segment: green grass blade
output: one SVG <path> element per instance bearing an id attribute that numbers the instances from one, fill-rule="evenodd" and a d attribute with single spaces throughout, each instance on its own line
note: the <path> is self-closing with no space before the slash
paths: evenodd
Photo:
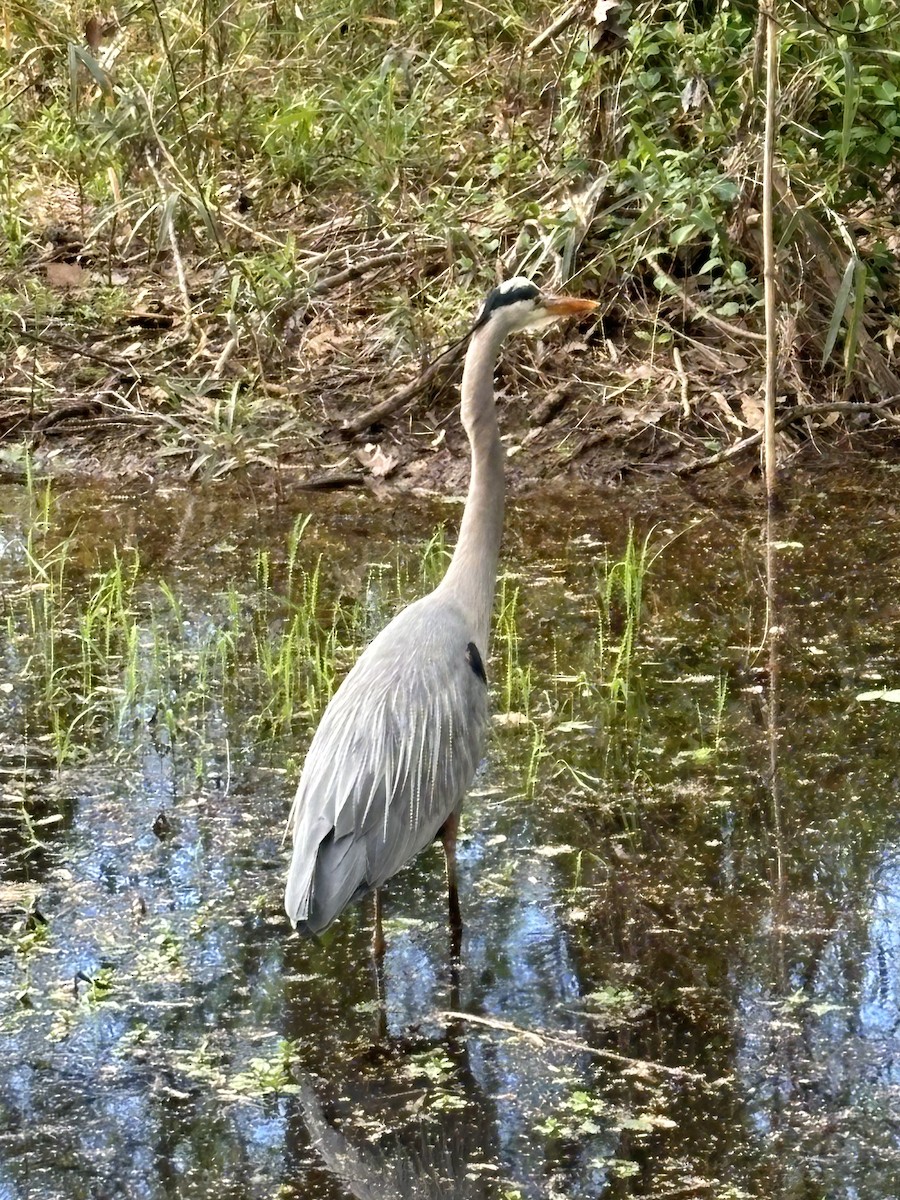
<path id="1" fill-rule="evenodd" d="M 859 335 L 863 316 L 866 291 L 867 269 L 866 264 L 860 260 L 856 260 L 853 282 L 854 299 L 847 327 L 844 349 L 845 384 L 849 382 L 855 361 L 859 340 Z"/>
<path id="2" fill-rule="evenodd" d="M 821 365 L 824 367 L 832 353 L 845 312 L 853 285 L 856 266 L 859 260 L 854 257 L 847 262 L 835 304 L 823 350 Z"/>
<path id="3" fill-rule="evenodd" d="M 844 66 L 844 96 L 842 130 L 839 157 L 842 171 L 850 154 L 852 135 L 860 100 L 860 89 L 858 75 L 853 59 L 847 50 L 841 49 L 841 56 Z"/>

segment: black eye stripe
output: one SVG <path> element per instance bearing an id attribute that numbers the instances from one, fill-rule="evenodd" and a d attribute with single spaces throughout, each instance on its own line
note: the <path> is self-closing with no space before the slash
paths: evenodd
<path id="1" fill-rule="evenodd" d="M 510 289 L 495 288 L 488 295 L 475 323 L 475 329 L 484 324 L 496 309 L 525 300 L 536 300 L 540 294 L 539 289 L 533 284 L 523 284 Z"/>

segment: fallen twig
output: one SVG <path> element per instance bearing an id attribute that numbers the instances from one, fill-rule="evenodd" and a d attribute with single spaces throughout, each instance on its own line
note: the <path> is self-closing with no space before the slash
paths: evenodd
<path id="1" fill-rule="evenodd" d="M 78 356 L 93 361 L 98 362 L 120 373 L 132 375 L 141 378 L 139 369 L 131 360 L 123 358 L 113 358 L 72 344 L 68 342 L 23 330 L 17 333 L 17 337 L 30 343 L 41 345 L 60 352 Z"/>
<path id="2" fill-rule="evenodd" d="M 353 487 L 365 487 L 365 476 L 361 473 L 350 473 L 337 473 L 312 476 L 294 481 L 291 486 L 304 490 L 334 490 Z"/>
<path id="3" fill-rule="evenodd" d="M 46 425 L 36 425 L 33 430 L 45 437 L 58 435 L 68 436 L 74 433 L 92 432 L 100 427 L 109 426 L 144 426 L 165 423 L 164 419 L 155 414 L 145 413 L 126 413 L 115 415 L 100 415 L 82 420 L 68 412 L 62 416 L 59 421 Z"/>
<path id="4" fill-rule="evenodd" d="M 344 270 L 323 278 L 310 287 L 308 295 L 317 297 L 373 271 L 405 260 L 406 253 L 394 251 L 371 258 L 352 265 Z"/>
<path id="5" fill-rule="evenodd" d="M 217 379 L 221 378 L 229 361 L 233 356 L 238 347 L 238 336 L 232 335 L 221 352 L 210 374 L 212 378 Z"/>
<path id="6" fill-rule="evenodd" d="M 443 1010 L 435 1014 L 438 1020 L 448 1022 L 458 1021 L 483 1027 L 516 1036 L 536 1045 L 554 1045 L 573 1052 L 586 1054 L 646 1073 L 651 1071 L 700 1084 L 709 1084 L 707 1078 L 701 1074 L 684 1068 L 668 1066 L 657 1062 L 625 1056 L 619 1053 L 595 1047 L 570 1035 L 563 1036 L 525 1029 L 511 1022 L 453 1010 Z"/>
<path id="7" fill-rule="evenodd" d="M 71 420 L 94 416 L 102 411 L 102 406 L 96 401 L 87 401 L 52 410 L 40 418 L 33 426 L 36 431 L 44 432 L 48 431 L 57 424 Z"/>
<path id="8" fill-rule="evenodd" d="M 677 376 L 680 381 L 682 413 L 685 418 L 689 418 L 691 414 L 690 395 L 689 380 L 684 368 L 680 352 L 677 346 L 673 348 L 673 359 Z"/>
<path id="9" fill-rule="evenodd" d="M 273 315 L 276 323 L 280 322 L 284 328 L 290 328 L 299 324 L 305 315 L 310 300 L 320 297 L 354 280 L 380 269 L 406 260 L 406 254 L 399 251 L 389 251 L 355 263 L 340 271 L 321 278 L 307 289 L 302 301 L 298 307 L 296 297 L 290 297 L 280 305 L 277 313 Z"/>
<path id="10" fill-rule="evenodd" d="M 786 413 L 775 422 L 775 432 L 779 431 L 797 420 L 805 417 L 834 412 L 857 413 L 873 413 L 900 427 L 900 418 L 889 411 L 889 406 L 900 401 L 900 396 L 892 396 L 876 403 L 867 403 L 847 401 L 824 402 L 820 404 L 797 406 Z M 715 454 L 675 468 L 675 475 L 687 476 L 729 460 L 758 444 L 762 439 L 764 431 L 756 431 L 752 435 Z"/>
<path id="11" fill-rule="evenodd" d="M 550 25 L 528 43 L 526 50 L 527 55 L 533 55 L 554 37 L 562 33 L 574 22 L 585 5 L 585 0 L 577 0 L 552 21 Z"/>
<path id="12" fill-rule="evenodd" d="M 709 312 L 701 305 L 694 301 L 660 265 L 656 256 L 651 254 L 647 256 L 647 260 L 665 283 L 668 290 L 676 295 L 689 312 L 726 334 L 738 340 L 749 340 L 765 343 L 767 335 L 733 325 Z"/>
<path id="13" fill-rule="evenodd" d="M 461 356 L 467 340 L 464 338 L 439 355 L 418 377 L 383 401 L 373 406 L 356 418 L 345 422 L 341 431 L 347 436 L 358 434 L 376 422 L 391 414 L 429 385 L 439 373 L 457 361 Z"/>

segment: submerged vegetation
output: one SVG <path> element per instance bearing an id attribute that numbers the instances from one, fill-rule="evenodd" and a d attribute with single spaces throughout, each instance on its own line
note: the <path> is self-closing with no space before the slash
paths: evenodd
<path id="1" fill-rule="evenodd" d="M 184 0 L 99 12 L 54 1 L 9 9 L 0 64 L 6 94 L 0 147 L 5 271 L 0 278 L 0 347 L 8 368 L 0 432 L 14 447 L 25 433 L 52 444 L 58 438 L 137 464 L 151 456 L 208 477 L 307 452 L 328 427 L 368 428 L 365 405 L 388 394 L 392 370 L 410 374 L 464 328 L 475 298 L 499 276 L 523 271 L 557 284 L 572 277 L 603 300 L 599 320 L 557 354 L 574 383 L 536 423 L 529 451 L 552 472 L 589 455 L 605 436 L 627 435 L 630 454 L 666 458 L 704 455 L 757 425 L 762 283 L 759 214 L 761 7 L 747 3 L 606 4 L 560 13 L 542 2 L 485 6 L 413 0 L 379 6 L 239 1 L 221 12 Z M 893 362 L 900 310 L 895 251 L 898 198 L 894 151 L 900 128 L 897 25 L 883 0 L 779 11 L 780 101 L 776 181 L 784 368 L 780 388 L 783 419 L 824 419 L 814 404 L 834 404 L 824 427 L 871 425 L 891 418 L 878 404 L 900 392 Z M 541 382 L 541 355 L 514 382 L 527 392 Z M 425 402 L 416 419 L 437 434 L 436 416 Z M 619 421 L 600 420 L 600 401 L 611 404 Z"/>

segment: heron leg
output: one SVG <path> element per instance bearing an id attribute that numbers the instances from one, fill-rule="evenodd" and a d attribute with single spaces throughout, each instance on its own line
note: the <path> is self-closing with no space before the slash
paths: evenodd
<path id="1" fill-rule="evenodd" d="M 382 965 L 386 950 L 386 942 L 383 930 L 383 912 L 382 891 L 377 887 L 374 891 L 374 919 L 373 942 L 373 956 L 377 964 Z"/>
<path id="2" fill-rule="evenodd" d="M 382 890 L 377 887 L 374 891 L 374 924 L 372 950 L 376 989 L 377 1010 L 375 1044 L 385 1042 L 387 1034 L 386 991 L 384 971 L 384 962 L 386 950 L 386 941 L 384 936 L 382 920 L 383 908 Z"/>
<path id="3" fill-rule="evenodd" d="M 456 856 L 456 849 L 459 820 L 459 812 L 457 809 L 446 821 L 440 832 L 445 854 L 447 878 L 451 948 L 451 958 L 457 963 L 461 955 L 462 936 L 463 928 L 459 901 Z"/>

